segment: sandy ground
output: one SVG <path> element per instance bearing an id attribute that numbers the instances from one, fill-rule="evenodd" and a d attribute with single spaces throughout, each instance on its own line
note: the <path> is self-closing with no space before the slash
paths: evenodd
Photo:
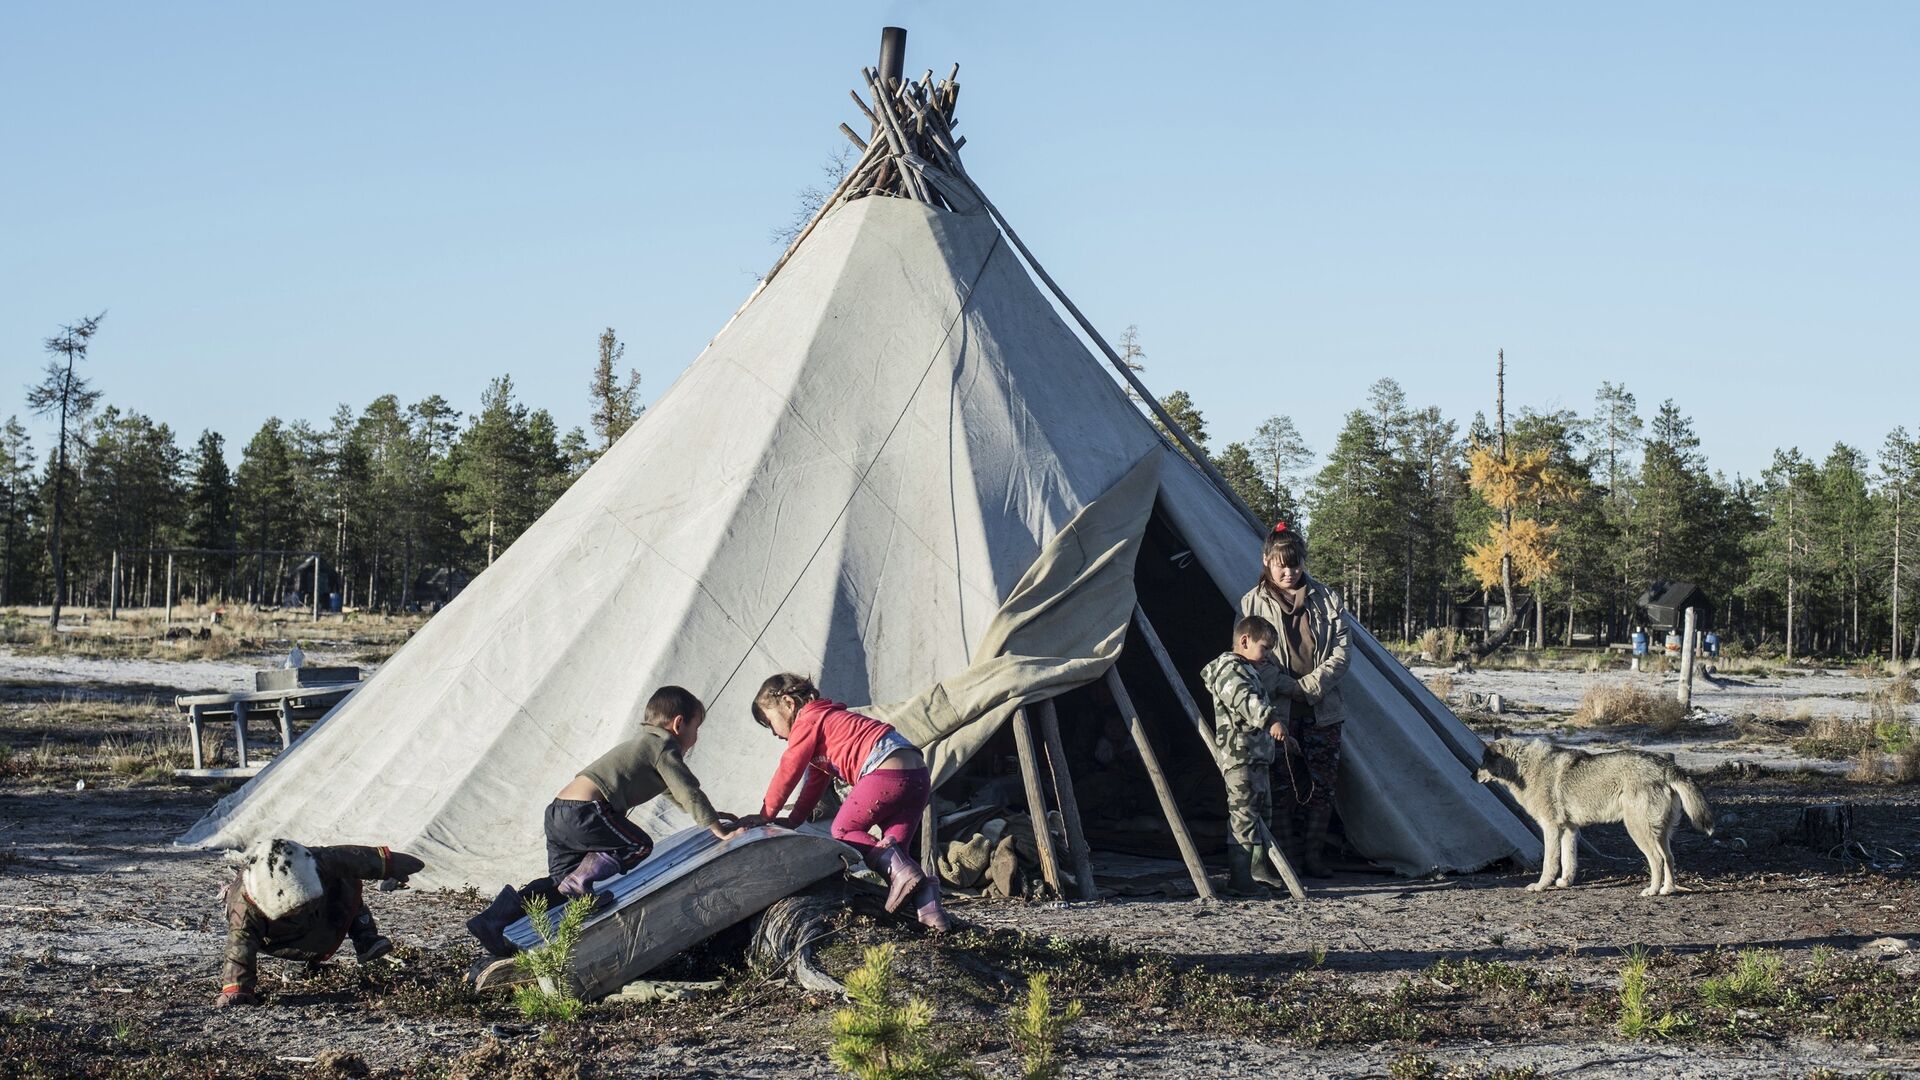
<path id="1" fill-rule="evenodd" d="M 1068 1038 L 1068 1076 L 1432 1075 L 1712 1076 L 1920 1075 L 1916 1037 L 1822 1037 L 1816 1029 L 1727 1035 L 1704 1030 L 1671 1040 L 1621 1038 L 1610 1013 L 1630 947 L 1653 950 L 1657 988 L 1717 970 L 1734 949 L 1769 949 L 1795 971 L 1837 956 L 1885 982 L 1891 1030 L 1920 1032 L 1920 789 L 1854 785 L 1838 777 L 1716 773 L 1703 780 L 1723 827 L 1711 838 L 1683 831 L 1675 843 L 1685 895 L 1641 899 L 1645 868 L 1618 825 L 1588 830 L 1597 849 L 1578 888 L 1539 895 L 1520 888 L 1532 876 L 1509 870 L 1420 882 L 1352 872 L 1317 888 L 1306 905 L 1282 899 L 1205 905 L 1175 898 L 1110 899 L 1091 903 L 956 902 L 956 915 L 987 931 L 1020 931 L 1034 942 L 1103 940 L 1129 955 L 1289 990 L 1309 1002 L 1406 1002 L 1420 1033 L 1409 1039 L 1363 1028 L 1324 1038 L 1238 1030 L 1187 998 L 1138 1006 L 1086 985 L 1090 1012 Z M 170 845 L 216 795 L 170 784 L 72 783 L 15 773 L 0 776 L 0 1075 L 352 1075 L 327 1066 L 328 1054 L 352 1053 L 376 1075 L 832 1076 L 826 1027 L 835 1002 L 753 987 L 735 971 L 729 996 L 693 1005 L 599 1007 L 577 1026 L 548 1030 L 459 987 L 458 974 L 476 953 L 461 927 L 478 898 L 462 894 L 369 893 L 369 905 L 400 947 L 397 963 L 366 972 L 336 960 L 319 974 L 264 960 L 265 1008 L 212 1011 L 223 932 L 215 896 L 228 872 L 214 856 Z M 251 676 L 247 664 L 22 662 L 0 651 L 0 681 L 31 670 L 36 680 L 107 696 L 149 694 L 156 687 L 202 690 Z M 1593 676 L 1501 671 L 1454 675 L 1454 692 L 1499 692 L 1541 711 L 1521 714 L 1549 727 Z M 1854 801 L 1860 850 L 1844 860 L 1776 842 L 1804 804 L 1833 797 Z M 934 977 L 915 981 L 972 1040 L 973 1056 L 991 1076 L 1016 1074 L 1003 1032 L 1005 1013 L 942 994 Z M 1509 965 L 1552 991 L 1526 1001 L 1451 995 L 1435 964 L 1464 958 Z M 1750 680 L 1752 696 L 1841 707 L 1864 683 L 1842 675 Z M 943 964 L 1012 970 L 1016 952 L 999 936 Z M 897 937 L 918 964 L 932 947 L 911 933 L 854 927 L 846 938 Z M 0 739 L 10 723 L 32 725 L 42 704 L 0 705 Z M 685 976 L 721 974 L 738 956 L 689 957 Z"/>

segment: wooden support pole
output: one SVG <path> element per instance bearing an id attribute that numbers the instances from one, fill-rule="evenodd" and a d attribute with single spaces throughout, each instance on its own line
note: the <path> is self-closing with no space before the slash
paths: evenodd
<path id="1" fill-rule="evenodd" d="M 1048 809 L 1040 779 L 1030 722 L 1026 710 L 1019 707 L 1011 718 L 1017 754 L 1043 876 L 1056 895 L 1064 899 L 1066 895 L 1059 872 L 1058 858 L 1047 822 Z"/>
<path id="2" fill-rule="evenodd" d="M 293 740 L 293 707 L 291 698 L 283 698 L 278 705 L 278 718 L 283 750 L 289 749 Z"/>
<path id="3" fill-rule="evenodd" d="M 198 705 L 189 706 L 188 715 L 191 743 L 191 756 L 194 770 L 199 770 L 205 767 L 203 747 L 203 707 Z"/>
<path id="4" fill-rule="evenodd" d="M 170 552 L 167 557 L 165 591 L 165 626 L 171 629 L 173 622 L 174 590 L 175 579 L 174 574 L 174 555 Z"/>
<path id="5" fill-rule="evenodd" d="M 1105 675 L 1106 684 L 1133 739 L 1175 839 L 1178 848 L 1198 894 L 1204 900 L 1216 900 L 1216 895 L 1147 733 L 1142 720 L 1116 669 L 1110 666 Z"/>
<path id="6" fill-rule="evenodd" d="M 119 568 L 119 553 L 117 549 L 112 553 L 110 569 L 109 600 L 109 620 L 117 619 L 120 577 Z"/>
<path id="7" fill-rule="evenodd" d="M 236 748 L 237 766 L 244 769 L 249 767 L 246 737 L 246 702 L 234 702 L 233 707 L 233 720 Z"/>
<path id="8" fill-rule="evenodd" d="M 1055 781 L 1056 794 L 1066 830 L 1068 855 L 1072 862 L 1079 899 L 1092 900 L 1096 896 L 1090 852 L 1064 748 L 1054 701 L 1048 699 L 1036 706 L 1043 744 L 1046 750 L 1049 769 Z"/>
<path id="9" fill-rule="evenodd" d="M 938 877 L 938 835 L 937 817 L 933 793 L 930 790 L 927 806 L 923 809 L 920 827 L 920 857 L 923 871 L 929 876 Z"/>
<path id="10" fill-rule="evenodd" d="M 313 558 L 312 611 L 312 619 L 317 623 L 320 619 L 321 557 L 316 553 Z"/>
<path id="11" fill-rule="evenodd" d="M 1695 663 L 1696 607 L 1689 606 L 1684 609 L 1684 633 L 1682 638 L 1678 700 L 1683 709 L 1691 709 L 1691 697 Z"/>
<path id="12" fill-rule="evenodd" d="M 1156 660 L 1182 707 L 1196 727 L 1202 740 L 1211 743 L 1212 736 L 1206 720 L 1186 687 L 1162 641 L 1141 607 L 1135 603 L 1134 620 L 1141 637 Z M 1283 879 L 1293 899 L 1304 901 L 1307 893 L 1272 833 L 1267 822 L 1255 820 L 1266 846 L 1270 862 Z"/>

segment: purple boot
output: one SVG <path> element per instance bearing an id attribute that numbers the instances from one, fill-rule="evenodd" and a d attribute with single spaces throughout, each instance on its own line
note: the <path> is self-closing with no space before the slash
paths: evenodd
<path id="1" fill-rule="evenodd" d="M 939 933 L 949 932 L 952 928 L 951 920 L 940 901 L 940 891 L 938 877 L 928 874 L 913 893 L 912 900 L 915 905 L 918 921 L 929 930 Z"/>
<path id="2" fill-rule="evenodd" d="M 885 844 L 875 851 L 874 859 L 879 865 L 878 869 L 889 881 L 888 895 L 884 906 L 886 911 L 893 913 L 928 877 L 913 859 L 907 855 L 895 844 Z"/>
<path id="3" fill-rule="evenodd" d="M 611 854 L 604 852 L 591 852 L 585 856 L 575 869 L 558 883 L 559 892 L 569 897 L 577 897 L 587 895 L 596 883 L 619 874 L 622 870 L 620 861 Z"/>

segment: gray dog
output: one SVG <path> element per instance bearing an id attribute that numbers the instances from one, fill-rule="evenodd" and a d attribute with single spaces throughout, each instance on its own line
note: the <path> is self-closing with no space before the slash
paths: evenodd
<path id="1" fill-rule="evenodd" d="M 1641 751 L 1624 750 L 1600 754 L 1556 746 L 1546 740 L 1505 738 L 1489 743 L 1476 777 L 1482 783 L 1496 781 L 1505 785 L 1539 826 L 1545 839 L 1540 880 L 1527 886 L 1529 892 L 1573 885 L 1576 875 L 1579 828 L 1587 825 L 1621 821 L 1647 860 L 1651 879 L 1642 896 L 1680 892 L 1674 883 L 1671 837 L 1683 810 L 1693 827 L 1710 836 L 1713 830 L 1712 812 L 1696 785 L 1669 761 Z"/>

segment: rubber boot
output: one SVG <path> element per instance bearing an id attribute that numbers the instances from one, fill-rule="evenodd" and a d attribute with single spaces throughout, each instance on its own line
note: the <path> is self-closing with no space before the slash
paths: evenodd
<path id="1" fill-rule="evenodd" d="M 874 860 L 880 864 L 880 872 L 888 879 L 889 887 L 884 907 L 890 913 L 895 911 L 928 877 L 915 861 L 901 850 L 898 845 L 889 843 L 876 849 Z"/>
<path id="2" fill-rule="evenodd" d="M 935 875 L 924 875 L 922 882 L 913 890 L 912 901 L 916 908 L 916 915 L 919 922 L 928 929 L 937 933 L 945 933 L 952 929 L 951 919 L 940 902 L 940 883 Z"/>
<path id="3" fill-rule="evenodd" d="M 504 937 L 505 928 L 520 917 L 522 913 L 520 894 L 512 886 L 504 886 L 490 905 L 479 914 L 469 919 L 466 924 L 469 933 L 479 941 L 489 954 L 501 957 L 512 956 L 518 949 Z"/>
<path id="4" fill-rule="evenodd" d="M 1304 845 L 1302 869 L 1307 876 L 1320 879 L 1330 878 L 1332 874 L 1323 857 L 1332 811 L 1331 805 L 1317 805 L 1307 808 L 1304 830 Z"/>
<path id="5" fill-rule="evenodd" d="M 1254 880 L 1251 873 L 1251 849 L 1236 842 L 1230 842 L 1227 848 L 1227 856 L 1229 871 L 1228 880 L 1225 891 L 1230 895 L 1240 897 L 1260 897 L 1265 895 L 1265 891 Z"/>
<path id="6" fill-rule="evenodd" d="M 389 953 L 393 947 L 391 941 L 378 933 L 376 925 L 370 913 L 362 909 L 349 924 L 348 935 L 355 947 L 357 963 L 367 964 Z"/>
<path id="7" fill-rule="evenodd" d="M 1269 847 L 1265 844 L 1254 844 L 1251 853 L 1251 876 L 1254 881 L 1274 889 L 1286 889 L 1285 880 L 1274 869 L 1269 857 Z"/>
<path id="8" fill-rule="evenodd" d="M 594 884 L 621 873 L 621 864 L 612 854 L 605 852 L 589 852 L 575 868 L 558 883 L 559 892 L 570 898 L 584 896 L 590 893 Z"/>

